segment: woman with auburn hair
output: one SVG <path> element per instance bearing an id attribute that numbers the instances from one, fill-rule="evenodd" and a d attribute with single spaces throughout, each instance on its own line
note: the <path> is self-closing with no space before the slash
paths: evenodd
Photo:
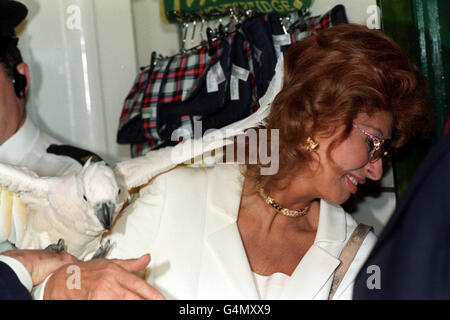
<path id="1" fill-rule="evenodd" d="M 360 225 L 340 207 L 367 179 L 379 180 L 383 173 L 382 163 L 391 146 L 400 147 L 415 134 L 420 134 L 430 129 L 432 110 L 427 101 L 424 78 L 395 42 L 381 32 L 356 25 L 339 25 L 316 33 L 299 43 L 292 45 L 280 58 L 274 78 L 261 104 L 272 103 L 263 129 L 278 130 L 275 141 L 279 151 L 279 171 L 272 175 L 261 175 L 264 164 L 220 164 L 208 169 L 180 167 L 160 175 L 140 191 L 140 197 L 129 206 L 117 222 L 109 239 L 115 244 L 109 257 L 116 258 L 130 258 L 151 252 L 152 260 L 147 281 L 169 299 L 351 299 L 354 280 L 376 240 L 375 234 Z"/>

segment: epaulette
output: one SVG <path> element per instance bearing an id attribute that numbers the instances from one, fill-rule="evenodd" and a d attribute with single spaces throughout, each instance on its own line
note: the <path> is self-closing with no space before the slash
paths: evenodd
<path id="1" fill-rule="evenodd" d="M 87 162 L 89 158 L 92 158 L 90 162 L 94 162 L 105 161 L 101 157 L 96 154 L 86 150 L 76 147 L 69 145 L 58 145 L 52 144 L 47 148 L 47 152 L 53 154 L 63 156 L 67 156 L 75 160 L 83 165 Z"/>

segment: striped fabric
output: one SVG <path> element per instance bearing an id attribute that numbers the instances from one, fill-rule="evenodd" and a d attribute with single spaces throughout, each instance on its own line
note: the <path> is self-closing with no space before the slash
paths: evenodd
<path id="1" fill-rule="evenodd" d="M 197 81 L 207 70 L 210 65 L 214 64 L 221 52 L 221 48 L 220 43 L 217 44 L 217 56 L 211 58 L 207 53 L 208 48 L 202 48 L 198 52 L 181 56 L 174 56 L 156 65 L 153 69 L 149 68 L 142 71 L 137 77 L 133 86 L 125 100 L 123 109 L 120 120 L 117 141 L 122 144 L 131 144 L 144 143 L 148 145 L 153 149 L 158 148 L 163 142 L 158 135 L 157 116 L 157 106 L 161 104 L 185 100 L 195 88 Z M 186 123 L 191 120 L 182 118 L 182 122 Z M 138 133 L 130 135 L 130 131 Z M 129 126 L 132 130 L 127 130 Z"/>
<path id="2" fill-rule="evenodd" d="M 253 89 L 252 94 L 251 105 L 248 107 L 251 113 L 255 112 L 259 107 L 258 101 L 259 99 L 255 84 L 255 73 L 253 65 L 253 58 L 251 45 L 248 41 L 244 41 L 243 49 L 246 59 L 248 59 L 249 71 L 249 76 L 248 80 L 251 84 Z M 137 143 L 131 144 L 131 156 L 136 157 L 144 155 L 148 152 L 166 144 L 166 142 L 158 138 L 153 138 L 141 143 Z M 193 120 L 198 120 L 188 115 L 186 115 L 181 117 L 181 127 L 185 132 L 189 132 L 192 138 L 194 136 L 193 127 Z M 200 79 L 198 79 L 189 91 L 180 101 L 184 101 L 190 97 L 190 94 L 194 92 L 198 83 L 200 83 Z M 210 60 L 210 65 L 214 64 L 217 60 L 216 58 Z M 207 72 L 207 68 L 200 76 L 201 77 L 205 77 Z M 225 77 L 229 78 L 230 76 L 229 72 L 227 72 Z M 162 104 L 162 100 L 158 103 Z M 173 101 L 179 101 L 174 99 Z"/>

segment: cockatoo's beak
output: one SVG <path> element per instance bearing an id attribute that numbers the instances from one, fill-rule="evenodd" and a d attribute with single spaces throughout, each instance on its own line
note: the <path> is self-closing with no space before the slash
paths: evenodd
<path id="1" fill-rule="evenodd" d="M 115 211 L 115 204 L 109 201 L 101 203 L 95 208 L 96 215 L 99 220 L 103 226 L 106 230 L 110 230 L 112 226 L 113 219 Z"/>

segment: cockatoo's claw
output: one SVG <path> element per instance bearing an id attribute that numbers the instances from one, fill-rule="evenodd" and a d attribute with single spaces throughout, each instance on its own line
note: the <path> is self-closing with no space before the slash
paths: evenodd
<path id="1" fill-rule="evenodd" d="M 57 244 L 52 244 L 46 247 L 45 250 L 54 250 L 58 253 L 65 250 L 65 243 L 63 238 L 59 239 Z"/>
<path id="2" fill-rule="evenodd" d="M 111 245 L 110 240 L 107 240 L 105 244 L 100 246 L 94 254 L 91 259 L 91 260 L 105 258 L 109 251 L 111 247 Z"/>

